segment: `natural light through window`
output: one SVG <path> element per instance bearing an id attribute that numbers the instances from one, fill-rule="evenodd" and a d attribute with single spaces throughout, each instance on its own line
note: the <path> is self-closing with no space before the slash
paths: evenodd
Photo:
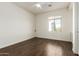
<path id="1" fill-rule="evenodd" d="M 52 32 L 61 32 L 61 23 L 62 17 L 60 16 L 50 16 L 52 17 L 48 17 L 49 23 L 49 31 Z"/>

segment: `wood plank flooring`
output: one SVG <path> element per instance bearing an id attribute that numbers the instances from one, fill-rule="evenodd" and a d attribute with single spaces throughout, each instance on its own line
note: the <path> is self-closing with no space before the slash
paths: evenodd
<path id="1" fill-rule="evenodd" d="M 34 39 L 27 40 L 23 42 L 17 43 L 19 44 L 12 45 L 8 47 L 6 47 L 2 49 L 0 49 L 0 55 L 3 56 L 76 56 L 72 51 L 72 43 L 70 42 L 61 41 L 55 40 L 46 39 L 40 38 L 32 38 Z"/>

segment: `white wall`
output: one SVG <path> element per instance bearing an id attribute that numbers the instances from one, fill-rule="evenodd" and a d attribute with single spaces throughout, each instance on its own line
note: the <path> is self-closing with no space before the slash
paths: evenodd
<path id="1" fill-rule="evenodd" d="M 36 15 L 36 16 L 29 12 L 28 11 L 21 8 L 12 3 L 4 3 L 6 2 L 2 3 L 1 1 L 0 6 L 0 48 L 2 48 L 16 43 L 29 39 L 33 37 L 35 37 L 35 34 L 36 34 L 36 37 L 46 38 L 53 39 L 61 40 L 66 41 L 71 41 L 70 36 L 70 32 L 72 32 L 72 18 L 71 11 L 70 11 L 67 9 L 62 9 L 54 11 L 49 12 Z M 50 33 L 48 30 L 49 26 L 48 28 L 48 17 L 49 17 L 52 16 L 63 16 L 62 23 L 63 24 L 62 27 L 62 32 L 58 33 Z M 37 32 L 36 33 L 34 33 L 35 27 Z"/>
<path id="2" fill-rule="evenodd" d="M 9 45 L 19 42 L 23 41 L 24 40 L 30 39 L 30 38 L 34 37 L 34 15 L 27 11 L 19 7 L 18 7 L 12 3 L 4 3 L 6 2 L 2 3 L 1 1 L 0 6 L 0 48 L 2 48 Z"/>
<path id="3" fill-rule="evenodd" d="M 54 39 L 66 41 L 72 41 L 70 33 L 71 35 L 72 31 L 72 18 L 71 11 L 68 9 L 58 9 L 60 10 L 51 11 L 47 13 L 38 14 L 36 17 L 36 36 L 38 37 L 45 38 Z M 48 29 L 49 28 L 48 24 L 49 26 L 48 21 L 48 17 L 50 17 L 51 16 L 62 16 L 63 17 L 62 20 L 62 32 L 57 33 L 55 32 L 49 32 Z"/>

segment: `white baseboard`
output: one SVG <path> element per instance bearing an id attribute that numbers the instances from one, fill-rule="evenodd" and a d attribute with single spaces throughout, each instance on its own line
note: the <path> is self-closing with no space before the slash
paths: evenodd
<path id="1" fill-rule="evenodd" d="M 72 41 L 61 39 L 52 38 L 46 37 L 37 36 L 35 37 L 47 39 L 55 40 L 64 41 L 68 42 L 72 42 Z"/>
<path id="2" fill-rule="evenodd" d="M 24 38 L 22 38 L 20 39 L 19 37 L 18 41 L 16 41 L 10 42 L 6 44 L 4 42 L 4 45 L 1 45 L 0 48 L 1 49 L 9 46 L 12 45 L 16 44 L 23 41 L 28 40 L 34 38 L 34 36 L 33 35 L 29 36 L 29 35 Z M 16 38 L 16 40 L 17 40 L 17 39 Z"/>
<path id="3" fill-rule="evenodd" d="M 57 40 L 64 41 L 72 42 L 72 37 L 71 33 L 36 33 L 36 37 L 44 38 L 53 39 Z"/>

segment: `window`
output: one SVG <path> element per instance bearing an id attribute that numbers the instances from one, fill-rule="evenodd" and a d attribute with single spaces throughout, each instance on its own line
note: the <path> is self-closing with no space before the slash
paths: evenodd
<path id="1" fill-rule="evenodd" d="M 61 32 L 61 21 L 62 17 L 60 16 L 52 16 L 54 17 L 50 16 L 52 17 L 48 17 L 49 21 L 49 31 L 56 32 Z"/>

